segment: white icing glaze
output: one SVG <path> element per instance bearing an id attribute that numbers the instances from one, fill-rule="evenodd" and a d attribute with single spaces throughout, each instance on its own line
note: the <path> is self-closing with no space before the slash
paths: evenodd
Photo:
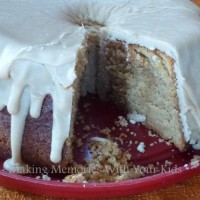
<path id="1" fill-rule="evenodd" d="M 12 116 L 11 130 L 12 150 L 12 158 L 13 163 L 22 163 L 21 158 L 20 149 L 25 119 L 29 111 L 32 117 L 37 118 L 40 114 L 42 104 L 44 97 L 49 93 L 53 99 L 53 122 L 51 160 L 54 162 L 59 162 L 61 158 L 61 152 L 63 144 L 69 133 L 72 104 L 73 89 L 63 89 L 71 85 L 76 78 L 75 70 L 76 56 L 78 50 L 81 46 L 85 36 L 86 32 L 84 25 L 92 22 L 95 24 L 101 24 L 100 32 L 105 38 L 124 40 L 128 43 L 136 43 L 151 49 L 157 48 L 174 58 L 175 62 L 175 72 L 177 76 L 177 89 L 181 111 L 180 114 L 182 121 L 186 140 L 189 140 L 190 133 L 194 128 L 197 133 L 194 138 L 195 142 L 200 139 L 200 112 L 200 91 L 198 88 L 198 77 L 200 77 L 200 9 L 188 0 L 114 0 L 76 0 L 72 1 L 62 0 L 43 0 L 39 2 L 31 0 L 22 1 L 5 0 L 1 2 L 0 14 L 0 108 L 7 106 L 9 112 Z"/>

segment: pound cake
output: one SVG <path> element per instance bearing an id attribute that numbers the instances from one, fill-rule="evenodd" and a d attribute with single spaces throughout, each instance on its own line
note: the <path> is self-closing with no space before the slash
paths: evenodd
<path id="1" fill-rule="evenodd" d="M 198 85 L 200 74 L 200 9 L 189 0 L 101 0 L 82 0 L 66 1 L 62 0 L 20 1 L 5 0 L 1 2 L 0 13 L 0 107 L 0 156 L 5 158 L 4 168 L 9 171 L 16 171 L 27 163 L 44 166 L 50 166 L 54 164 L 68 165 L 73 159 L 72 152 L 73 130 L 79 97 L 88 93 L 96 93 L 104 100 L 111 100 L 127 113 L 137 112 L 146 116 L 146 126 L 156 131 L 162 138 L 171 140 L 180 151 L 184 150 L 189 142 L 197 149 L 200 144 L 200 92 Z"/>

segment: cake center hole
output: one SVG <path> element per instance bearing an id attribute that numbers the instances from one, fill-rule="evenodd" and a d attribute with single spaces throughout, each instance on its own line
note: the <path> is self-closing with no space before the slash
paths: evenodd
<path id="1" fill-rule="evenodd" d="M 100 23 L 96 22 L 98 21 L 87 20 L 83 20 L 79 22 L 79 25 L 82 26 L 92 26 L 103 27 L 104 25 Z"/>

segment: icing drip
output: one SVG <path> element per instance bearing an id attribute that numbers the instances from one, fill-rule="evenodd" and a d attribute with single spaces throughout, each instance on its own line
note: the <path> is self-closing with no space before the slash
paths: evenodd
<path id="1" fill-rule="evenodd" d="M 53 101 L 53 120 L 52 141 L 51 154 L 50 158 L 55 164 L 61 160 L 62 150 L 63 145 L 65 141 L 69 136 L 69 132 L 71 116 L 72 104 L 73 93 L 73 89 L 71 86 L 67 91 L 57 83 L 55 83 L 50 75 L 46 69 L 44 65 L 36 63 L 36 62 L 24 59 L 19 59 L 13 63 L 10 69 L 10 79 L 0 81 L 0 88 L 7 87 L 0 92 L 2 97 L 0 103 L 2 110 L 5 105 L 7 105 L 8 112 L 12 115 L 11 120 L 11 142 L 12 158 L 5 162 L 4 166 L 6 170 L 14 172 L 21 170 L 26 171 L 23 167 L 27 167 L 23 163 L 21 156 L 21 148 L 22 140 L 26 118 L 30 109 L 30 114 L 34 119 L 40 116 L 41 109 L 44 99 L 47 94 L 51 94 Z"/>
<path id="2" fill-rule="evenodd" d="M 2 54 L 2 58 L 6 57 L 6 59 L 1 59 L 5 62 L 0 62 L 0 87 L 1 91 L 0 98 L 0 108 L 3 109 L 6 105 L 8 111 L 11 115 L 11 146 L 12 158 L 8 160 L 4 163 L 4 168 L 9 171 L 14 172 L 26 171 L 27 165 L 21 160 L 21 146 L 25 123 L 27 115 L 29 114 L 34 118 L 40 117 L 43 101 L 46 95 L 51 94 L 53 101 L 53 125 L 52 132 L 51 153 L 50 158 L 52 162 L 57 163 L 61 161 L 63 144 L 69 136 L 72 107 L 73 89 L 71 86 L 76 78 L 75 69 L 77 51 L 81 46 L 85 33 L 85 29 L 78 27 L 73 32 L 73 25 L 70 32 L 63 33 L 59 40 L 51 44 L 29 47 L 9 52 L 10 48 L 4 50 L 5 53 Z"/>
<path id="3" fill-rule="evenodd" d="M 58 0 L 44 0 L 39 3 L 31 0 L 23 1 L 18 1 L 8 0 L 1 2 L 0 14 L 0 110 L 6 106 L 11 116 L 11 136 L 12 158 L 6 162 L 4 166 L 7 170 L 16 172 L 19 168 L 24 168 L 24 164 L 22 160 L 20 151 L 25 121 L 28 114 L 35 118 L 39 117 L 43 101 L 46 95 L 51 94 L 53 101 L 53 124 L 51 150 L 50 159 L 56 163 L 60 161 L 62 149 L 64 142 L 69 135 L 72 106 L 73 90 L 71 86 L 76 78 L 75 68 L 77 51 L 81 46 L 87 32 L 85 26 L 95 25 L 100 26 L 100 33 L 107 39 L 120 40 L 140 45 L 152 49 L 158 49 L 164 52 L 175 60 L 175 72 L 178 78 L 177 82 L 180 107 L 183 124 L 183 130 L 188 140 L 190 129 L 187 124 L 191 125 L 190 121 L 197 120 L 195 126 L 199 128 L 195 141 L 200 141 L 199 123 L 200 109 L 198 86 L 200 72 L 199 68 L 200 64 L 199 56 L 200 42 L 200 9 L 194 5 L 188 0 L 147 0 L 143 1 L 139 0 L 106 0 L 102 1 L 92 0 L 76 0 L 72 1 Z M 187 109 L 188 105 L 195 102 L 196 111 L 189 112 Z M 184 79 L 188 82 L 191 92 L 184 88 Z M 194 101 L 186 100 L 190 93 L 194 94 Z M 187 70 L 189 69 L 194 69 L 191 78 Z M 194 44 L 198 47 L 194 50 Z"/>
<path id="4" fill-rule="evenodd" d="M 4 169 L 5 169 L 13 173 L 26 173 L 26 170 L 27 166 L 23 161 L 21 157 L 21 149 L 22 141 L 24 130 L 26 118 L 27 117 L 30 104 L 28 100 L 27 102 L 27 97 L 29 97 L 29 93 L 28 88 L 24 88 L 24 93 L 23 91 L 22 96 L 19 96 L 20 100 L 21 100 L 20 104 L 20 110 L 18 107 L 19 112 L 17 112 L 17 114 L 12 115 L 11 120 L 11 150 L 12 158 L 7 160 L 4 164 Z"/>

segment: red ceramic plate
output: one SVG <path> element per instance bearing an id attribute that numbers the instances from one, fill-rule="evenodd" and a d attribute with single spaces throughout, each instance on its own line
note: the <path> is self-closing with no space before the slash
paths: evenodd
<path id="1" fill-rule="evenodd" d="M 190 148 L 185 152 L 179 152 L 173 145 L 162 140 L 152 132 L 149 135 L 149 130 L 140 124 L 128 124 L 128 127 L 117 126 L 116 122 L 119 116 L 125 116 L 113 104 L 99 101 L 95 96 L 88 96 L 81 99 L 79 113 L 80 116 L 75 129 L 76 135 L 83 140 L 84 145 L 81 149 L 77 147 L 74 151 L 74 156 L 77 162 L 83 162 L 84 159 L 90 156 L 87 144 L 90 138 L 95 136 L 106 137 L 100 130 L 107 128 L 111 130 L 111 136 L 113 140 L 117 141 L 122 149 L 131 153 L 132 157 L 131 159 L 132 167 L 136 169 L 138 165 L 142 166 L 142 169 L 146 176 L 137 179 L 120 182 L 104 183 L 65 183 L 61 181 L 65 176 L 65 174 L 48 174 L 52 179 L 51 181 L 47 181 L 40 179 L 36 179 L 37 174 L 32 174 L 25 176 L 9 173 L 3 170 L 2 166 L 4 160 L 0 158 L 0 185 L 13 189 L 34 194 L 58 197 L 73 198 L 94 198 L 117 197 L 137 194 L 157 189 L 179 182 L 192 176 L 200 172 L 199 160 L 192 162 L 191 161 L 195 155 L 200 155 L 200 152 L 194 150 Z M 144 142 L 145 146 L 145 152 L 143 153 L 137 151 L 137 147 L 140 142 Z M 90 132 L 84 127 L 89 126 L 89 131 Z M 87 134 L 86 139 L 84 136 Z"/>

